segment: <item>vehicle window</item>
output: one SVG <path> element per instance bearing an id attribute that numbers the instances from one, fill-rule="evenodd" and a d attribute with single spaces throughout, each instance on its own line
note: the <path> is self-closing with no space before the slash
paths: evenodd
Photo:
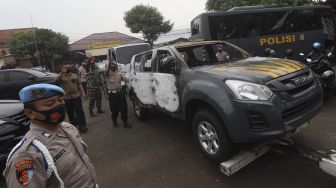
<path id="1" fill-rule="evenodd" d="M 177 62 L 174 56 L 168 51 L 159 51 L 158 54 L 158 72 L 161 73 L 174 74 L 175 72 L 176 66 L 176 62 Z"/>
<path id="2" fill-rule="evenodd" d="M 144 44 L 142 45 L 127 46 L 118 48 L 115 49 L 116 56 L 118 63 L 122 64 L 126 64 L 130 63 L 131 59 L 132 59 L 133 55 L 146 51 L 150 49 L 150 46 L 148 44 Z"/>
<path id="3" fill-rule="evenodd" d="M 0 82 L 4 82 L 5 80 L 5 72 L 0 72 Z"/>
<path id="4" fill-rule="evenodd" d="M 193 20 L 191 24 L 191 35 L 198 35 L 200 32 L 200 23 L 201 19 L 199 18 L 197 18 Z"/>
<path id="5" fill-rule="evenodd" d="M 30 77 L 31 75 L 29 74 L 24 72 L 16 71 L 13 71 L 9 72 L 9 77 L 10 81 L 23 80 L 27 80 L 29 75 Z"/>
<path id="6" fill-rule="evenodd" d="M 288 33 L 308 31 L 323 29 L 326 30 L 326 25 L 333 25 L 332 17 L 330 16 L 321 17 L 321 14 L 317 12 L 325 12 L 325 10 L 311 9 L 304 9 L 300 10 L 284 10 L 264 12 L 245 13 L 241 14 L 231 15 L 223 15 L 209 16 L 209 23 L 211 38 L 215 40 L 223 40 L 233 38 L 245 38 Z M 330 33 L 335 33 L 329 29 Z M 326 24 L 327 21 L 330 24 Z"/>
<path id="7" fill-rule="evenodd" d="M 180 53 L 183 58 L 188 60 L 184 62 L 186 62 L 188 66 L 193 67 L 201 66 L 206 65 L 210 65 L 226 63 L 232 63 L 232 62 L 247 58 L 249 56 L 246 53 L 233 46 L 229 45 L 225 43 L 214 43 L 216 44 L 212 44 L 195 46 L 180 48 L 177 49 Z"/>
<path id="8" fill-rule="evenodd" d="M 135 57 L 134 60 L 134 71 L 137 72 L 142 72 L 141 67 L 141 61 L 142 55 L 139 55 Z"/>
<path id="9" fill-rule="evenodd" d="M 140 68 L 142 72 L 152 72 L 152 53 L 148 54 L 146 54 L 141 56 L 141 66 Z"/>

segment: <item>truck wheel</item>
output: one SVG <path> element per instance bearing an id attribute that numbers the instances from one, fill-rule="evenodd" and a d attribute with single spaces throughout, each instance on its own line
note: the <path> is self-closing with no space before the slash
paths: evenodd
<path id="1" fill-rule="evenodd" d="M 141 104 L 140 100 L 136 97 L 134 95 L 133 102 L 133 109 L 136 116 L 138 120 L 143 121 L 148 119 L 149 115 L 149 109 L 147 108 L 143 108 L 140 106 Z"/>
<path id="2" fill-rule="evenodd" d="M 229 138 L 224 127 L 220 119 L 212 112 L 208 110 L 201 110 L 197 112 L 193 117 L 192 126 L 194 138 L 199 145 L 202 151 L 206 156 L 208 158 L 213 161 L 217 163 L 223 162 L 233 156 L 234 152 L 234 145 Z"/>

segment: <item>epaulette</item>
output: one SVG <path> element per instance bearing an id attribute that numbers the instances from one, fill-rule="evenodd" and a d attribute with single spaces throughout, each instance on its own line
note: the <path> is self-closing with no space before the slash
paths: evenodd
<path id="1" fill-rule="evenodd" d="M 79 132 L 77 128 L 73 125 L 69 123 L 65 122 L 62 122 L 61 125 L 61 127 L 67 130 L 75 135 L 79 134 Z"/>

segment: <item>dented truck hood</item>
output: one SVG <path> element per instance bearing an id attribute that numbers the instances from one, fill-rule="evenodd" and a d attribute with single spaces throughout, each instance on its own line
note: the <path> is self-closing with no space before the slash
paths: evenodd
<path id="1" fill-rule="evenodd" d="M 218 77 L 224 80 L 228 79 L 232 79 L 246 81 L 260 84 L 264 84 L 269 81 L 304 69 L 308 67 L 304 64 L 296 61 L 284 59 L 272 58 L 256 57 L 252 57 L 243 60 L 230 63 L 223 64 L 210 66 L 205 66 L 194 68 L 194 70 L 203 73 L 210 74 L 214 76 Z"/>

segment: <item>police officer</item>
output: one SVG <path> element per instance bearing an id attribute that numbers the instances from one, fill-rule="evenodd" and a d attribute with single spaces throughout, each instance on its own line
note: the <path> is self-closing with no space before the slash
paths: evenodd
<path id="1" fill-rule="evenodd" d="M 47 84 L 36 84 L 23 88 L 19 93 L 22 103 L 24 103 L 24 112 L 27 117 L 31 119 L 30 129 L 19 143 L 13 148 L 8 157 L 4 173 L 8 188 L 42 188 L 65 187 L 86 187 L 91 188 L 98 187 L 96 174 L 94 168 L 89 159 L 87 151 L 87 146 L 80 136 L 76 127 L 68 123 L 63 122 L 65 115 L 65 107 L 63 99 L 64 91 L 58 86 Z"/>
<path id="2" fill-rule="evenodd" d="M 89 106 L 90 116 L 92 117 L 96 116 L 95 115 L 93 111 L 95 104 L 96 104 L 97 109 L 97 113 L 104 113 L 104 111 L 102 109 L 102 94 L 101 89 L 104 89 L 104 83 L 106 83 L 102 80 L 106 78 L 102 76 L 101 75 L 98 69 L 98 68 L 95 63 L 93 58 L 90 58 L 88 62 L 90 62 L 89 63 L 87 67 L 87 74 L 86 76 L 88 93 L 89 97 Z"/>
<path id="3" fill-rule="evenodd" d="M 123 76 L 121 72 L 118 71 L 118 67 L 116 62 L 114 59 L 110 59 L 106 73 L 107 80 L 108 84 L 108 94 L 110 109 L 112 113 L 112 116 L 113 126 L 116 127 L 118 126 L 117 121 L 117 119 L 120 111 L 121 115 L 121 120 L 122 118 L 124 128 L 132 128 L 132 126 L 128 124 L 127 120 L 128 116 L 127 108 L 127 104 L 125 96 L 125 93 L 122 88 L 122 81 L 126 82 L 129 80 Z"/>

